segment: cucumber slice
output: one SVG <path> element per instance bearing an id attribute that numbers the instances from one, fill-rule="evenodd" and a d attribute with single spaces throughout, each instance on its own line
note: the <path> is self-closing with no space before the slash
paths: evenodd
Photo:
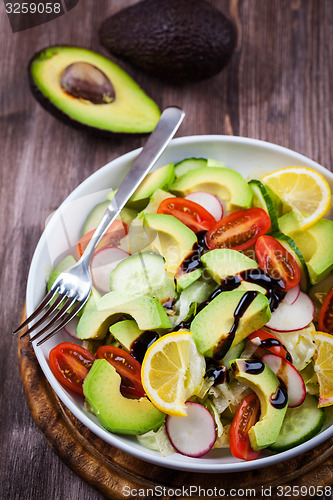
<path id="1" fill-rule="evenodd" d="M 187 173 L 188 172 L 198 168 L 205 167 L 207 166 L 207 159 L 201 158 L 187 158 L 189 159 L 184 159 L 184 160 L 175 165 L 175 174 L 176 178 L 181 176 Z"/>
<path id="2" fill-rule="evenodd" d="M 271 225 L 270 232 L 275 232 L 279 230 L 277 213 L 275 207 L 266 187 L 264 186 L 260 180 L 253 179 L 248 182 L 253 192 L 252 206 L 261 208 L 267 212 L 269 216 L 271 221 Z"/>
<path id="3" fill-rule="evenodd" d="M 117 266 L 111 273 L 111 279 L 110 286 L 111 290 L 115 291 L 141 295 L 146 295 L 155 298 L 163 303 L 167 302 L 175 297 L 175 293 L 174 286 L 167 274 L 164 267 L 164 258 L 161 256 L 152 252 L 143 252 L 132 256 L 120 262 Z"/>
<path id="4" fill-rule="evenodd" d="M 293 239 L 285 234 L 279 231 L 271 235 L 278 240 L 291 254 L 295 259 L 299 266 L 301 272 L 301 276 L 300 285 L 301 289 L 306 292 L 310 285 L 310 278 L 309 274 L 304 257 Z"/>
<path id="5" fill-rule="evenodd" d="M 288 408 L 278 437 L 276 442 L 271 445 L 269 449 L 276 452 L 282 452 L 301 444 L 318 434 L 322 428 L 325 420 L 325 413 L 323 409 L 318 407 L 318 400 L 313 396 L 307 394 L 305 401 L 299 407 L 293 408 Z"/>

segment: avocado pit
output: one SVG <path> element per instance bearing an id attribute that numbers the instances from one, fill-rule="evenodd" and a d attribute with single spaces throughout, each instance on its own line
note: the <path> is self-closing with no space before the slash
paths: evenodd
<path id="1" fill-rule="evenodd" d="M 75 98 L 87 100 L 94 104 L 106 104 L 115 100 L 115 91 L 113 85 L 105 74 L 95 66 L 86 62 L 77 62 L 71 64 L 65 68 L 60 77 L 60 85 L 65 92 Z"/>

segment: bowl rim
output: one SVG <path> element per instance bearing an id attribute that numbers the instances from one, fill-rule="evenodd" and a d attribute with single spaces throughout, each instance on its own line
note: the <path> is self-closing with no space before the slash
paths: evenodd
<path id="1" fill-rule="evenodd" d="M 53 375 L 41 350 L 33 345 L 36 356 L 40 366 L 50 385 L 62 402 L 89 430 L 108 443 L 129 454 L 147 462 L 163 467 L 191 472 L 214 473 L 224 473 L 246 471 L 270 466 L 295 457 L 319 445 L 333 435 L 333 424 L 319 434 L 304 443 L 284 452 L 260 458 L 254 461 L 243 461 L 227 463 L 213 463 L 209 460 L 205 463 L 199 462 L 195 459 L 186 456 L 187 462 L 178 462 L 173 455 L 162 457 L 159 452 L 154 452 L 142 446 L 137 448 L 118 439 L 117 435 L 102 428 L 85 415 L 80 408 L 71 401 L 66 391 Z M 316 162 L 303 155 L 285 147 L 266 141 L 246 137 L 223 135 L 207 135 L 203 134 L 178 137 L 172 140 L 167 148 L 202 143 L 221 143 L 245 144 L 276 152 L 292 155 L 296 160 L 311 166 L 316 170 L 333 180 L 333 173 Z M 47 224 L 55 224 L 57 214 L 65 204 L 77 198 L 92 181 L 103 177 L 108 169 L 114 168 L 135 159 L 143 148 L 137 148 L 110 161 L 89 176 L 70 193 L 57 209 Z M 39 268 L 38 263 L 46 237 L 44 230 L 35 249 L 29 270 L 26 293 L 26 299 L 27 315 L 31 314 L 36 306 L 33 302 L 34 277 Z"/>

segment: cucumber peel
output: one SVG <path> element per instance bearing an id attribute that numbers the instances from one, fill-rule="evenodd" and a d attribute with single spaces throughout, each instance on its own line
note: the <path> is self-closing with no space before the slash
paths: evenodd
<path id="1" fill-rule="evenodd" d="M 261 208 L 267 212 L 270 218 L 271 222 L 271 227 L 270 232 L 275 232 L 279 230 L 278 221 L 278 215 L 272 199 L 267 189 L 260 180 L 253 179 L 248 182 L 253 192 L 252 206 Z"/>

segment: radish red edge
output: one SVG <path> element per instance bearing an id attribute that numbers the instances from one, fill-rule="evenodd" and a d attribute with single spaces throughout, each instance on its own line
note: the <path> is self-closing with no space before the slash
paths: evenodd
<path id="1" fill-rule="evenodd" d="M 289 290 L 283 300 L 283 303 L 290 305 L 292 305 L 298 298 L 300 294 L 300 285 L 298 284 L 293 288 Z"/>
<path id="2" fill-rule="evenodd" d="M 272 314 L 270 321 L 265 326 L 277 332 L 284 332 L 301 330 L 309 325 L 313 320 L 315 313 L 315 307 L 312 301 L 308 295 L 301 291 L 296 301 L 291 304 L 287 304 L 282 301 L 276 310 Z"/>
<path id="3" fill-rule="evenodd" d="M 214 217 L 217 222 L 223 217 L 223 208 L 221 203 L 218 198 L 210 193 L 206 192 L 199 191 L 191 193 L 184 198 L 188 199 L 200 205 L 204 208 Z"/>
<path id="4" fill-rule="evenodd" d="M 306 398 L 306 389 L 304 381 L 300 374 L 290 362 L 279 356 L 274 354 L 266 354 L 260 358 L 275 374 L 284 384 L 287 389 L 289 402 L 288 407 L 292 408 L 300 406 Z"/>
<path id="5" fill-rule="evenodd" d="M 75 339 L 79 339 L 78 338 L 76 334 L 76 331 L 79 320 L 79 318 L 78 317 L 74 317 L 72 320 L 67 323 L 64 327 L 65 332 L 73 338 Z"/>
<path id="6" fill-rule="evenodd" d="M 91 271 L 93 283 L 98 290 L 103 293 L 108 293 L 110 290 L 110 275 L 113 270 L 122 260 L 126 259 L 129 255 L 128 253 L 116 247 L 104 247 L 96 252 L 93 256 L 91 263 Z"/>
<path id="7" fill-rule="evenodd" d="M 166 431 L 170 441 L 173 446 L 180 454 L 194 458 L 200 457 L 208 453 L 213 446 L 216 440 L 216 427 L 214 419 L 210 413 L 203 405 L 192 402 L 186 402 L 187 417 L 177 417 L 168 415 L 166 419 Z"/>

